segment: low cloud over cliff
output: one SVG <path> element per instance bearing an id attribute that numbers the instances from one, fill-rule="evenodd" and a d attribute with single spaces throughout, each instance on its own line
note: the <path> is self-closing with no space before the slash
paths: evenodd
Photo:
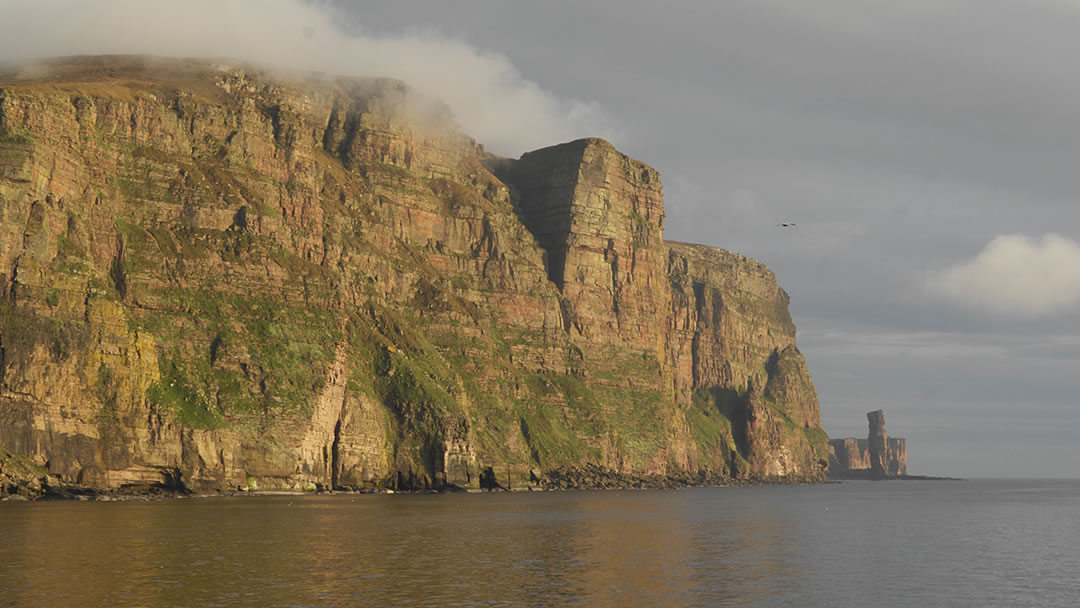
<path id="1" fill-rule="evenodd" d="M 934 274 L 926 281 L 931 293 L 961 307 L 1000 317 L 1027 319 L 1047 316 L 1068 309 L 1075 308 L 1080 301 L 1080 244 L 1070 239 L 1054 234 L 1046 234 L 1039 240 L 1020 235 L 998 235 L 974 258 Z"/>
<path id="2" fill-rule="evenodd" d="M 559 98 L 523 76 L 504 55 L 488 52 L 430 30 L 413 30 L 391 36 L 346 34 L 340 26 L 346 18 L 338 9 L 297 0 L 188 0 L 184 2 L 148 2 L 140 0 L 104 0 L 97 2 L 62 0 L 20 0 L 6 3 L 0 25 L 0 59 L 13 60 L 80 54 L 147 54 L 186 57 L 228 57 L 270 65 L 348 75 L 394 77 L 449 104 L 464 131 L 500 154 L 513 155 L 556 142 L 588 135 L 610 136 L 606 119 L 594 104 Z"/>

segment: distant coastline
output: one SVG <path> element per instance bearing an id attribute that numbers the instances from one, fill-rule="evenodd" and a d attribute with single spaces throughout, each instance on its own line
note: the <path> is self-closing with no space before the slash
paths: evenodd
<path id="1" fill-rule="evenodd" d="M 868 473 L 863 475 L 855 474 L 848 474 L 845 476 L 829 475 L 828 482 L 861 481 L 968 481 L 968 478 L 963 478 L 943 476 L 917 475 L 906 474 L 882 478 L 875 478 Z"/>

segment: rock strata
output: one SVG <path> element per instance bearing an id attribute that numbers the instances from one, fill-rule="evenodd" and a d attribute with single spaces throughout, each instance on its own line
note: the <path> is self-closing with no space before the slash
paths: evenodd
<path id="1" fill-rule="evenodd" d="M 63 482 L 104 489 L 195 491 L 480 487 L 487 470 L 522 487 L 555 471 L 594 467 L 633 479 L 822 480 L 829 453 L 816 396 L 787 311 L 788 298 L 766 266 L 732 252 L 665 241 L 661 176 L 599 138 L 579 140 L 508 159 L 495 158 L 457 129 L 445 108 L 393 80 L 274 74 L 254 67 L 179 60 L 109 57 L 60 60 L 0 77 L 0 444 Z"/>

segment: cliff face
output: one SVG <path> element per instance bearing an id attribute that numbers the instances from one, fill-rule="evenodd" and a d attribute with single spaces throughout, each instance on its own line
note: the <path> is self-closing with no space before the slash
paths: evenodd
<path id="1" fill-rule="evenodd" d="M 181 61 L 104 58 L 58 62 L 30 73 L 0 76 L 0 445 L 70 482 L 108 488 L 168 485 L 197 489 L 476 485 L 489 468 L 523 486 L 557 468 L 595 465 L 632 475 L 698 473 L 714 478 L 821 479 L 828 452 L 814 390 L 795 340 L 785 295 L 764 265 L 708 247 L 664 242 L 660 175 L 601 140 L 583 140 L 532 152 L 515 161 L 494 158 L 454 128 L 446 110 L 395 81 L 273 76 L 259 70 Z"/>

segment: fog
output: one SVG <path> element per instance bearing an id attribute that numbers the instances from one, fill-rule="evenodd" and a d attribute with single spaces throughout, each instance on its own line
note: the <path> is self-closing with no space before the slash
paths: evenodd
<path id="1" fill-rule="evenodd" d="M 554 95 L 522 75 L 503 54 L 482 50 L 430 28 L 416 28 L 388 35 L 345 34 L 340 26 L 346 15 L 340 8 L 291 0 L 185 0 L 181 2 L 130 0 L 63 1 L 59 0 L 0 1 L 0 58 L 10 61 L 69 55 L 119 54 L 234 58 L 273 67 L 320 71 L 338 75 L 390 77 L 406 81 L 410 86 L 447 103 L 464 131 L 496 153 L 511 156 L 555 142 L 591 135 L 614 136 L 610 122 L 594 104 Z"/>

